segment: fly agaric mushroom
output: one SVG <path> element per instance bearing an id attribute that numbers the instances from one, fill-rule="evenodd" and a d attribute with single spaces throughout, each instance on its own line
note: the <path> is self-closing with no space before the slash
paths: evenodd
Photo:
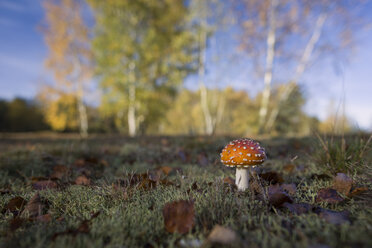
<path id="1" fill-rule="evenodd" d="M 266 160 L 266 156 L 264 148 L 262 148 L 258 142 L 251 139 L 244 138 L 232 141 L 222 150 L 221 154 L 221 162 L 225 165 L 229 167 L 236 167 L 236 184 L 239 190 L 244 190 L 248 188 L 249 184 L 249 175 L 250 169 L 256 166 L 262 164 Z"/>

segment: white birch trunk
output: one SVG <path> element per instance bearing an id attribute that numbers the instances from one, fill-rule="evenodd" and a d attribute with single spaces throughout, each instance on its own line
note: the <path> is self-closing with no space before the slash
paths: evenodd
<path id="1" fill-rule="evenodd" d="M 136 127 L 136 114 L 135 103 L 136 99 L 135 92 L 136 91 L 135 87 L 132 82 L 132 84 L 129 87 L 129 93 L 128 116 L 128 128 L 129 136 L 132 137 L 136 136 L 137 132 Z"/>
<path id="2" fill-rule="evenodd" d="M 242 191 L 246 190 L 249 186 L 249 168 L 236 168 L 236 178 L 235 182 L 237 186 L 238 190 Z"/>
<path id="3" fill-rule="evenodd" d="M 269 22 L 268 33 L 266 42 L 267 44 L 266 57 L 266 61 L 264 77 L 264 86 L 259 113 L 259 132 L 262 133 L 263 131 L 264 123 L 267 115 L 271 90 L 274 59 L 275 54 L 276 32 L 276 14 L 277 0 L 271 0 L 271 4 L 269 12 Z"/>
<path id="4" fill-rule="evenodd" d="M 80 134 L 82 138 L 87 138 L 88 136 L 88 121 L 86 107 L 83 101 L 84 91 L 82 75 L 82 70 L 80 62 L 78 58 L 74 58 L 75 77 L 76 83 L 77 85 L 75 89 L 75 92 L 77 100 L 77 106 L 79 117 L 79 128 Z"/>
<path id="5" fill-rule="evenodd" d="M 83 138 L 87 138 L 88 136 L 88 121 L 86 107 L 83 102 L 82 96 L 79 96 L 77 100 L 78 102 L 78 108 L 80 123 L 80 134 Z"/>
<path id="6" fill-rule="evenodd" d="M 208 94 L 207 89 L 204 82 L 205 78 L 205 70 L 206 52 L 206 48 L 207 36 L 205 28 L 206 28 L 206 23 L 205 19 L 201 16 L 201 24 L 202 30 L 200 31 L 199 38 L 199 60 L 198 77 L 200 92 L 200 96 L 201 106 L 203 113 L 205 124 L 205 133 L 208 135 L 212 135 L 214 132 L 214 127 L 212 117 L 209 109 L 208 102 Z"/>
<path id="7" fill-rule="evenodd" d="M 296 88 L 298 80 L 300 79 L 304 71 L 312 53 L 316 44 L 320 38 L 321 32 L 325 22 L 327 15 L 323 12 L 318 18 L 313 32 L 306 46 L 300 61 L 296 69 L 295 75 L 289 84 L 287 84 L 277 103 L 272 111 L 268 120 L 266 124 L 266 130 L 271 131 L 273 127 L 279 113 L 281 105 L 287 100 L 294 89 Z"/>

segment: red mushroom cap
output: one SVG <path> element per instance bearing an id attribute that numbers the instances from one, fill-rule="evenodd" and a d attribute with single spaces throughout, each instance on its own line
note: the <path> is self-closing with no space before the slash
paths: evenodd
<path id="1" fill-rule="evenodd" d="M 245 139 L 240 139 L 232 141 L 227 145 L 225 147 L 222 151 L 220 155 L 221 155 L 221 162 L 227 166 L 232 167 L 244 167 L 255 166 L 261 164 L 266 160 L 266 156 L 264 148 L 260 146 L 258 142 L 251 139 L 243 138 Z"/>

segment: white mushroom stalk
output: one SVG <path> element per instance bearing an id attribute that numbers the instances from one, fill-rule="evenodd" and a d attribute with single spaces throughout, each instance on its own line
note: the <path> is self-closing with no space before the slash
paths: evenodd
<path id="1" fill-rule="evenodd" d="M 238 189 L 238 190 L 243 191 L 249 188 L 249 169 L 247 168 L 241 167 L 243 168 L 236 168 L 236 177 L 235 182 Z"/>

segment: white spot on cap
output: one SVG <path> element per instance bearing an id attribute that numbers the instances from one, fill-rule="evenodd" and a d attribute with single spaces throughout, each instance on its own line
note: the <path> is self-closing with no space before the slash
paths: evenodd
<path id="1" fill-rule="evenodd" d="M 247 156 L 251 157 L 251 154 L 249 153 L 248 152 Z"/>
<path id="2" fill-rule="evenodd" d="M 246 146 L 244 146 L 243 149 L 246 149 Z"/>
<path id="3" fill-rule="evenodd" d="M 252 151 L 254 148 L 253 146 L 250 147 Z"/>
<path id="4" fill-rule="evenodd" d="M 233 150 L 234 151 L 236 151 L 235 147 Z"/>

